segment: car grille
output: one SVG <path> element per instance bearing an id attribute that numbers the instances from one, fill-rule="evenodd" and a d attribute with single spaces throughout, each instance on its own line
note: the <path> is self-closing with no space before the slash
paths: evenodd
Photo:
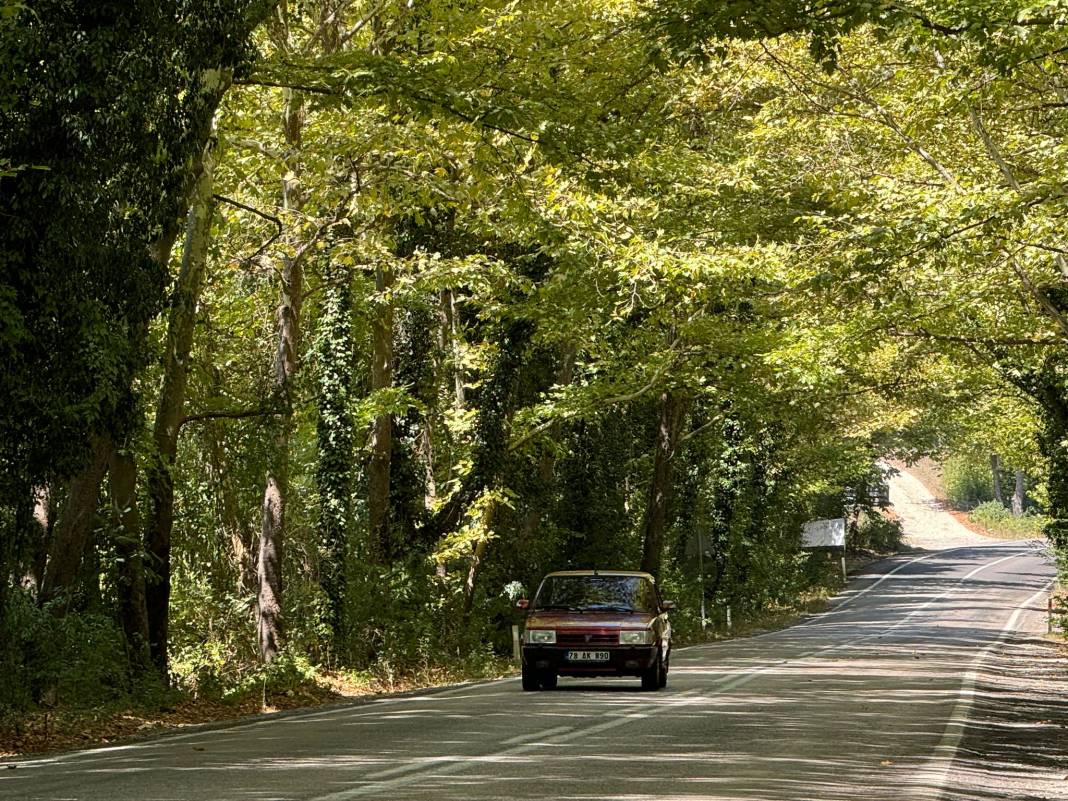
<path id="1" fill-rule="evenodd" d="M 589 645 L 619 645 L 618 632 L 614 631 L 571 631 L 557 630 L 557 644 L 582 646 Z"/>

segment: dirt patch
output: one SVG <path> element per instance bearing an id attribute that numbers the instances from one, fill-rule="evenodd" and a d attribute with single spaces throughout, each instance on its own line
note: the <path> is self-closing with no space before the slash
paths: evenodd
<path id="1" fill-rule="evenodd" d="M 931 531 L 938 531 L 936 547 L 950 547 L 954 544 L 963 544 L 952 540 L 972 539 L 979 542 L 983 538 L 995 540 L 1035 540 L 1037 535 L 1031 532 L 1026 532 L 989 529 L 971 516 L 966 510 L 959 508 L 945 497 L 939 464 L 925 458 L 912 467 L 897 460 L 887 460 L 887 464 L 899 471 L 890 480 L 892 502 L 902 505 L 897 514 L 908 533 L 911 529 L 910 543 L 920 547 L 932 547 L 920 540 L 931 539 L 924 534 Z M 927 514 L 927 510 L 948 515 L 946 522 L 938 523 L 936 518 Z"/>
<path id="2" fill-rule="evenodd" d="M 945 512 L 952 516 L 960 526 L 977 535 L 996 540 L 1005 540 L 1009 539 L 1030 540 L 1035 539 L 1036 535 L 1032 533 L 989 529 L 977 521 L 964 509 L 958 507 L 946 497 L 941 468 L 937 462 L 925 457 L 913 465 L 907 465 L 899 460 L 885 460 L 888 465 L 918 481 L 930 495 L 937 509 Z"/>
<path id="3" fill-rule="evenodd" d="M 942 470 L 939 464 L 928 457 L 924 457 L 914 464 L 909 465 L 899 460 L 887 459 L 886 463 L 900 471 L 907 471 L 923 484 L 931 495 L 942 501 L 946 501 Z"/>
<path id="4" fill-rule="evenodd" d="M 933 550 L 987 543 L 985 532 L 976 530 L 960 521 L 947 507 L 909 468 L 899 467 L 899 472 L 888 480 L 892 507 L 901 522 L 906 544 L 914 548 Z"/>

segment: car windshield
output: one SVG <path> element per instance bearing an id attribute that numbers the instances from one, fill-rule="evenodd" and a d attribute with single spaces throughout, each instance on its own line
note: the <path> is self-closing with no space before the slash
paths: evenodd
<path id="1" fill-rule="evenodd" d="M 648 579 L 637 576 L 597 575 L 546 576 L 535 598 L 534 607 L 540 609 L 638 611 L 655 614 L 655 594 L 651 583 Z"/>

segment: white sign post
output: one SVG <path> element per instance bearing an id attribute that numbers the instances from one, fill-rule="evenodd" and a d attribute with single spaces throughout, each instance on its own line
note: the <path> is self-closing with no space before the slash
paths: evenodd
<path id="1" fill-rule="evenodd" d="M 841 564 L 844 581 L 847 577 L 845 559 L 845 541 L 846 527 L 844 518 L 836 518 L 811 521 L 803 525 L 803 547 L 809 548 L 820 547 L 838 547 L 842 548 Z"/>

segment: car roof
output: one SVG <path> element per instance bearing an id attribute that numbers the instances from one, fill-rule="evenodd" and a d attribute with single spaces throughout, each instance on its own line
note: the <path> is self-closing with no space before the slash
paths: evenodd
<path id="1" fill-rule="evenodd" d="M 649 573 L 641 571 L 617 570 L 598 570 L 589 569 L 585 570 L 571 570 L 553 571 L 546 575 L 546 578 L 553 576 L 625 576 L 640 577 L 655 581 L 654 577 Z"/>

